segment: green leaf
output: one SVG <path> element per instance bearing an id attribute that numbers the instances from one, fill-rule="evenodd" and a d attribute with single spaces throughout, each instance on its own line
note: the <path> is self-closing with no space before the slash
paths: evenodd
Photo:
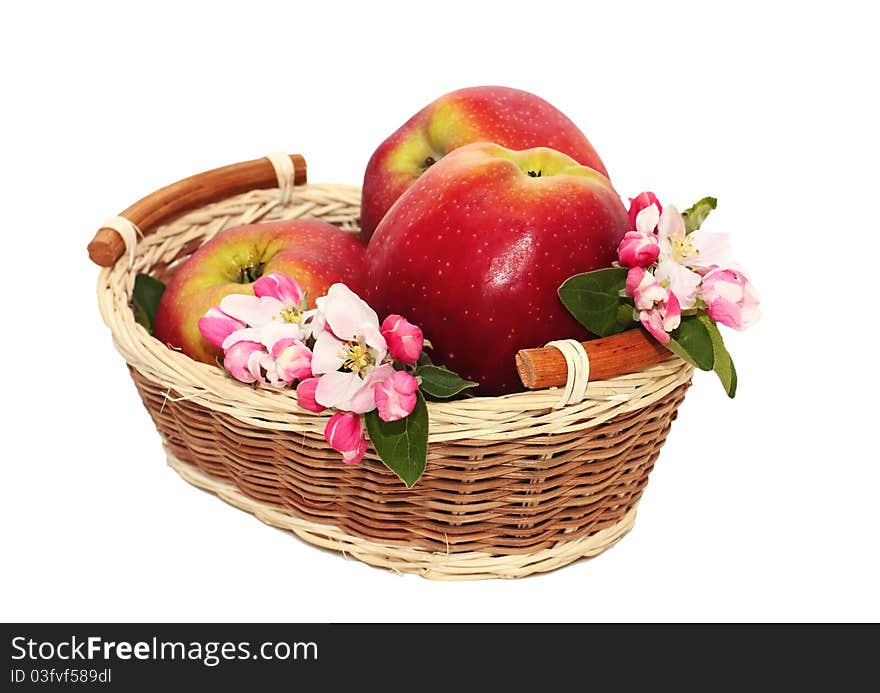
<path id="1" fill-rule="evenodd" d="M 617 311 L 616 318 L 619 324 L 623 326 L 625 330 L 631 329 L 635 322 L 633 306 L 625 302 L 621 302 Z"/>
<path id="2" fill-rule="evenodd" d="M 714 354 L 714 365 L 713 369 L 718 376 L 726 392 L 731 399 L 735 396 L 737 385 L 737 375 L 734 364 L 730 355 L 724 344 L 722 336 L 715 322 L 705 314 L 700 314 L 698 318 L 706 328 L 712 341 Z"/>
<path id="3" fill-rule="evenodd" d="M 713 197 L 705 197 L 693 205 L 682 213 L 685 223 L 686 232 L 689 233 L 700 228 L 700 227 L 711 211 L 715 209 L 717 205 L 717 199 Z"/>
<path id="4" fill-rule="evenodd" d="M 452 371 L 442 366 L 426 365 L 418 369 L 414 375 L 422 377 L 420 387 L 423 393 L 441 399 L 448 399 L 462 392 L 467 389 L 477 387 L 478 383 L 466 380 Z"/>
<path id="5" fill-rule="evenodd" d="M 627 270 L 623 268 L 609 268 L 571 276 L 558 289 L 560 300 L 573 316 L 590 332 L 600 337 L 604 337 L 622 332 L 628 328 L 630 324 L 622 325 L 619 319 L 619 310 L 622 300 L 620 292 L 625 289 Z"/>
<path id="6" fill-rule="evenodd" d="M 381 420 L 376 409 L 365 415 L 367 429 L 371 440 L 378 454 L 387 467 L 403 480 L 407 487 L 412 487 L 421 476 L 425 469 L 427 460 L 428 426 L 428 412 L 426 403 L 421 393 L 417 392 L 417 401 L 415 409 L 405 418 L 392 422 L 385 422 Z"/>
<path id="7" fill-rule="evenodd" d="M 703 370 L 713 370 L 715 359 L 713 341 L 706 326 L 701 322 L 697 316 L 686 316 L 681 319 L 681 325 L 672 332 L 670 341 L 666 346 L 670 350 L 684 360 Z"/>
<path id="8" fill-rule="evenodd" d="M 138 274 L 135 278 L 132 296 L 132 306 L 136 321 L 151 333 L 157 308 L 166 286 L 160 281 L 148 275 Z"/>

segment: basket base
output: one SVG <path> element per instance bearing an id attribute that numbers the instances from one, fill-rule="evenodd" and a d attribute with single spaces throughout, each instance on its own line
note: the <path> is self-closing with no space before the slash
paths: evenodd
<path id="1" fill-rule="evenodd" d="M 266 524 L 292 532 L 304 541 L 322 548 L 340 552 L 373 566 L 436 580 L 472 580 L 498 578 L 516 578 L 557 569 L 580 559 L 594 557 L 614 545 L 633 527 L 637 506 L 625 514 L 619 522 L 594 534 L 531 553 L 508 555 L 495 555 L 484 552 L 443 553 L 397 545 L 389 545 L 356 537 L 332 525 L 305 520 L 279 507 L 262 502 L 245 495 L 233 484 L 210 475 L 174 456 L 166 446 L 168 463 L 184 480 L 196 487 L 214 494 L 232 506 L 252 514 Z"/>

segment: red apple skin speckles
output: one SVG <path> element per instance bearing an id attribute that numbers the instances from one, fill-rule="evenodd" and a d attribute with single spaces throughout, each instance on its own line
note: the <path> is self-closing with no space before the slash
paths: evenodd
<path id="1" fill-rule="evenodd" d="M 377 225 L 394 202 L 426 170 L 425 162 L 428 157 L 436 161 L 455 149 L 469 143 L 487 141 L 518 150 L 539 147 L 548 147 L 567 154 L 581 164 L 590 167 L 607 176 L 605 166 L 587 138 L 570 119 L 548 102 L 531 93 L 502 86 L 479 86 L 461 89 L 442 96 L 418 112 L 381 144 L 372 156 L 365 170 L 361 214 L 362 241 L 368 242 Z"/>
<path id="2" fill-rule="evenodd" d="M 213 364 L 221 352 L 203 338 L 198 328 L 198 320 L 213 306 L 217 306 L 224 296 L 235 293 L 253 294 L 253 284 L 235 281 L 240 269 L 250 265 L 262 265 L 262 274 L 282 272 L 296 279 L 307 295 L 309 307 L 314 307 L 316 298 L 326 293 L 330 285 L 336 282 L 344 282 L 355 292 L 364 292 L 365 266 L 364 248 L 355 235 L 341 230 L 327 223 L 315 220 L 293 220 L 239 226 L 225 230 L 203 245 L 178 268 L 168 283 L 157 310 L 154 327 L 154 336 L 170 347 L 182 351 L 195 360 Z"/>
<path id="3" fill-rule="evenodd" d="M 498 395 L 523 389 L 516 374 L 514 356 L 519 349 L 540 346 L 553 339 L 586 338 L 587 334 L 558 300 L 557 288 L 573 274 L 609 266 L 616 257 L 616 248 L 629 226 L 626 209 L 606 177 L 557 152 L 542 148 L 516 152 L 485 142 L 461 147 L 438 162 L 401 196 L 380 223 L 368 247 L 367 297 L 380 316 L 396 312 L 419 326 L 434 346 L 432 359 L 479 383 L 479 395 Z M 548 174 L 529 178 L 527 171 L 544 169 Z"/>

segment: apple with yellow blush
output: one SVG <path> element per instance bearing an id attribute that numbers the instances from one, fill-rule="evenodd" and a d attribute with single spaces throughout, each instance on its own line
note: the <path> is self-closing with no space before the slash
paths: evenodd
<path id="1" fill-rule="evenodd" d="M 221 351 L 203 338 L 197 323 L 211 307 L 219 305 L 223 297 L 230 294 L 253 294 L 253 284 L 260 276 L 274 272 L 281 272 L 295 279 L 306 293 L 309 307 L 314 307 L 315 298 L 325 294 L 333 283 L 344 282 L 357 293 L 363 289 L 365 259 L 364 248 L 354 235 L 322 221 L 300 219 L 296 220 L 243 225 L 225 230 L 203 245 L 177 269 L 165 289 L 155 315 L 154 336 L 170 347 L 179 350 L 196 360 L 213 364 Z"/>

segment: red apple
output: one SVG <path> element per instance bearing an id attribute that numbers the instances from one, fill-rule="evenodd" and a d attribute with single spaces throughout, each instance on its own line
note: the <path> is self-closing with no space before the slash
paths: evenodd
<path id="1" fill-rule="evenodd" d="M 231 293 L 252 294 L 254 281 L 263 274 L 279 271 L 293 277 L 306 292 L 310 307 L 334 282 L 344 282 L 355 292 L 362 291 L 365 260 L 363 247 L 354 235 L 343 231 L 327 223 L 314 220 L 294 220 L 246 225 L 225 230 L 199 248 L 175 273 L 166 287 L 155 316 L 154 333 L 157 339 L 197 360 L 212 363 L 220 355 L 218 350 L 203 338 L 198 328 L 198 320 L 213 306 L 217 306 L 223 297 Z"/>
<path id="2" fill-rule="evenodd" d="M 586 333 L 561 304 L 556 289 L 573 274 L 609 266 L 616 257 L 616 248 L 629 226 L 626 209 L 606 177 L 559 152 L 542 147 L 517 152 L 490 143 L 476 143 L 459 148 L 438 162 L 401 196 L 380 223 L 367 249 L 369 272 L 367 293 L 379 315 L 395 313 L 420 326 L 434 346 L 433 359 L 481 385 L 480 394 L 501 394 L 521 389 L 513 359 L 518 349 L 540 346 L 553 339 L 586 338 Z"/>
<path id="3" fill-rule="evenodd" d="M 461 89 L 442 96 L 417 113 L 380 145 L 371 158 L 365 171 L 361 212 L 362 241 L 367 242 L 384 215 L 396 200 L 424 171 L 451 151 L 463 145 L 480 141 L 488 141 L 519 150 L 543 146 L 560 151 L 607 176 L 605 167 L 587 138 L 565 115 L 540 97 L 524 91 L 500 86 L 484 86 Z"/>

